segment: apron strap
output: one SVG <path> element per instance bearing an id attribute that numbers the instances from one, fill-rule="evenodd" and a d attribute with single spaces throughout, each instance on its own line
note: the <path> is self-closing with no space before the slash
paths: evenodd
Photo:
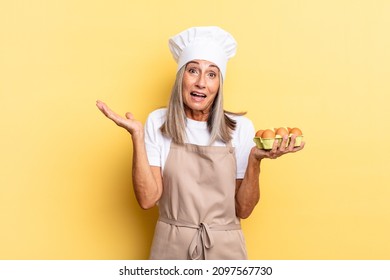
<path id="1" fill-rule="evenodd" d="M 198 225 L 194 225 L 186 222 L 181 222 L 164 217 L 159 216 L 159 221 L 172 225 L 180 227 L 185 227 L 195 229 L 197 230 L 190 244 L 189 249 L 189 255 L 192 260 L 198 260 L 202 258 L 202 255 L 206 253 L 206 249 L 211 249 L 214 245 L 214 240 L 211 231 L 241 230 L 241 225 L 233 223 L 224 225 L 216 225 L 210 226 L 206 223 L 202 222 Z"/>

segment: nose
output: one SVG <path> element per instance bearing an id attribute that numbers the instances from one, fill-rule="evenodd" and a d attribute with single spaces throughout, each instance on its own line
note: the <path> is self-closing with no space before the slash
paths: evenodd
<path id="1" fill-rule="evenodd" d="M 196 82 L 196 86 L 200 88 L 205 88 L 206 85 L 205 74 L 201 73 L 203 74 L 198 75 L 198 78 Z"/>

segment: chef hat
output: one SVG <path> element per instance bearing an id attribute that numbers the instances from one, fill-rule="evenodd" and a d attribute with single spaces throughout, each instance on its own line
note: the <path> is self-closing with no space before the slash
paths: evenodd
<path id="1" fill-rule="evenodd" d="M 234 56 L 236 52 L 237 43 L 236 42 L 232 35 L 220 28 L 215 26 L 209 26 L 205 27 L 193 27 L 183 31 L 169 39 L 169 48 L 175 60 L 178 64 L 178 70 L 189 61 L 197 59 L 206 60 L 215 63 L 221 71 L 223 78 L 225 78 L 226 68 L 228 59 Z"/>

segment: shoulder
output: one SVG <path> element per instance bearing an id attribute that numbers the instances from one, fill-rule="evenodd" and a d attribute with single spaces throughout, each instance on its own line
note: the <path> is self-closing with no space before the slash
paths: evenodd
<path id="1" fill-rule="evenodd" d="M 167 109 L 165 108 L 159 108 L 161 109 L 157 109 L 149 113 L 149 114 L 146 120 L 146 126 L 160 127 L 164 122 L 165 121 Z"/>
<path id="2" fill-rule="evenodd" d="M 231 117 L 235 122 L 236 120 L 236 127 L 232 134 L 233 138 L 233 144 L 237 147 L 241 147 L 246 149 L 251 148 L 251 147 L 253 143 L 253 138 L 255 133 L 255 129 L 253 123 L 248 117 L 241 115 L 230 115 L 229 113 L 229 117 Z"/>
<path id="3" fill-rule="evenodd" d="M 149 113 L 148 118 L 149 119 L 155 120 L 159 120 L 160 119 L 165 120 L 165 118 L 167 110 L 166 108 L 161 108 L 157 109 Z"/>
<path id="4" fill-rule="evenodd" d="M 155 134 L 159 134 L 160 132 L 159 130 L 160 128 L 163 124 L 165 120 L 166 113 L 166 109 L 164 108 L 160 108 L 162 109 L 157 109 L 149 113 L 145 123 L 145 129 L 150 135 Z"/>

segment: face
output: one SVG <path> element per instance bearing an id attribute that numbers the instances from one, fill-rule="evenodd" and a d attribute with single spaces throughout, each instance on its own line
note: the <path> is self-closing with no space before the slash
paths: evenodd
<path id="1" fill-rule="evenodd" d="M 220 83 L 220 72 L 218 67 L 214 64 L 208 61 L 202 60 L 194 60 L 187 63 L 184 74 L 183 79 L 182 93 L 186 116 L 189 118 L 199 121 L 207 121 L 207 119 L 213 103 L 218 92 Z"/>

